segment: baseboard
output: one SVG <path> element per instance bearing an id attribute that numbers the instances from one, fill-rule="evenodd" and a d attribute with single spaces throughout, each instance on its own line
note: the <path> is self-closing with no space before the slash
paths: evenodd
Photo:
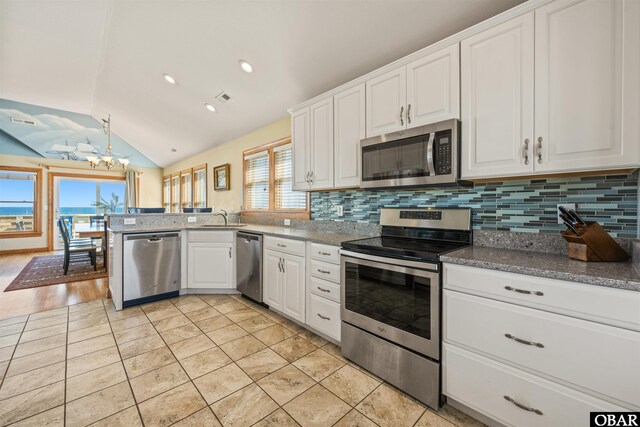
<path id="1" fill-rule="evenodd" d="M 47 252 L 49 251 L 48 247 L 42 247 L 40 248 L 32 248 L 20 249 L 4 250 L 0 250 L 0 256 L 7 255 L 21 254 L 30 253 L 43 252 Z"/>

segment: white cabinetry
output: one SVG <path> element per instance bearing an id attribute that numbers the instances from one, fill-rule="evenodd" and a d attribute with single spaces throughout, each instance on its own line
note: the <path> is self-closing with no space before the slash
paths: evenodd
<path id="1" fill-rule="evenodd" d="M 334 157 L 333 138 L 334 134 L 333 123 L 333 98 L 330 97 L 294 113 L 292 117 L 292 130 L 294 173 L 294 189 L 299 191 L 319 189 L 329 189 L 333 187 L 334 173 Z"/>
<path id="2" fill-rule="evenodd" d="M 640 34 L 640 3 L 634 0 L 559 0 L 547 4 L 533 11 L 461 41 L 462 163 L 462 179 L 468 179 L 636 167 L 640 162 L 640 130 L 637 119 L 640 115 L 640 50 L 636 47 Z"/>
<path id="3" fill-rule="evenodd" d="M 456 44 L 376 77 L 366 82 L 366 136 L 371 137 L 453 118 L 459 118 L 459 46 Z"/>
<path id="4" fill-rule="evenodd" d="M 640 329 L 640 293 L 457 265 L 444 264 L 443 291 L 443 393 L 451 399 L 506 425 L 546 425 L 550 426 L 583 425 L 588 421 L 590 411 L 609 411 L 638 410 L 640 406 Z"/>
<path id="5" fill-rule="evenodd" d="M 365 138 L 365 85 L 361 84 L 334 95 L 334 188 L 351 188 L 360 186 L 361 168 L 361 158 L 359 150 L 359 141 Z"/>
<path id="6" fill-rule="evenodd" d="M 309 242 L 307 248 L 308 259 L 307 264 L 307 306 L 306 323 L 315 330 L 339 342 L 341 338 L 340 297 L 340 274 L 339 247 Z"/>
<path id="7" fill-rule="evenodd" d="M 461 118 L 462 124 L 461 174 L 463 178 L 524 174 L 533 173 L 533 90 L 534 42 L 533 35 L 535 15 L 531 12 L 464 40 L 461 44 L 461 82 L 462 104 Z"/>
<path id="8" fill-rule="evenodd" d="M 187 247 L 187 288 L 193 289 L 224 290 L 235 289 L 235 266 L 234 235 L 232 231 L 189 231 Z"/>
<path id="9" fill-rule="evenodd" d="M 305 322 L 305 273 L 304 242 L 293 241 L 286 239 L 265 236 L 265 248 L 263 262 L 263 273 L 264 301 L 271 308 L 301 322 Z M 302 243 L 302 251 L 297 253 L 289 248 L 289 241 L 292 248 L 301 247 L 297 244 Z M 273 249 L 280 247 L 280 250 Z"/>

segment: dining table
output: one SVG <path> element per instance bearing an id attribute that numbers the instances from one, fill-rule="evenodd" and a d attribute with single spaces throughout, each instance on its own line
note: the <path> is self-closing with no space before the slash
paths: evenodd
<path id="1" fill-rule="evenodd" d="M 74 229 L 75 234 L 80 238 L 99 238 L 104 237 L 104 227 L 102 223 L 96 224 L 84 223 L 79 224 L 75 224 Z"/>

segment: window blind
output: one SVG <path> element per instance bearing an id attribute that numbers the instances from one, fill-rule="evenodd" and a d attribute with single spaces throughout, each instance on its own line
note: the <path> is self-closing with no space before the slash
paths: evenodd
<path id="1" fill-rule="evenodd" d="M 163 181 L 163 206 L 166 210 L 167 212 L 170 211 L 171 203 L 171 183 L 170 178 L 165 178 Z"/>
<path id="2" fill-rule="evenodd" d="M 178 213 L 180 212 L 180 176 L 178 175 L 171 178 L 172 195 L 171 204 L 171 212 Z"/>
<path id="3" fill-rule="evenodd" d="M 194 198 L 193 203 L 193 207 L 200 208 L 206 207 L 207 186 L 206 177 L 206 169 L 201 169 L 193 171 L 193 192 Z"/>
<path id="4" fill-rule="evenodd" d="M 249 210 L 261 209 L 265 210 L 269 209 L 269 158 L 268 151 L 263 151 L 245 157 L 245 208 Z"/>
<path id="5" fill-rule="evenodd" d="M 191 198 L 192 194 L 192 183 L 191 170 L 181 173 L 181 185 L 182 203 L 182 207 L 192 207 L 192 202 Z"/>
<path id="6" fill-rule="evenodd" d="M 289 144 L 275 148 L 274 154 L 275 192 L 275 210 L 306 209 L 306 193 L 302 192 L 294 192 L 292 189 L 292 152 L 291 145 Z"/>

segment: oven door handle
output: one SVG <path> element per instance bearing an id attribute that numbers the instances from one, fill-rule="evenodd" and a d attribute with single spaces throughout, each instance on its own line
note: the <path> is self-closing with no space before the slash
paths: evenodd
<path id="1" fill-rule="evenodd" d="M 340 252 L 343 262 L 348 260 L 356 264 L 365 265 L 400 272 L 419 275 L 425 277 L 431 277 L 438 274 L 439 269 L 439 265 L 434 263 L 409 261 L 399 259 L 382 257 L 342 250 Z M 343 267 L 342 272 L 346 270 Z"/>
<path id="2" fill-rule="evenodd" d="M 434 176 L 436 175 L 434 163 L 434 153 L 433 149 L 435 137 L 435 132 L 432 132 L 429 137 L 429 139 L 427 145 L 427 165 L 429 173 L 429 176 Z"/>

